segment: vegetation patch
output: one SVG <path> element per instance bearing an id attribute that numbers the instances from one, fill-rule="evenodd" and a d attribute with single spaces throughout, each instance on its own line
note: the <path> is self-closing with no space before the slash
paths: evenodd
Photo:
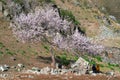
<path id="1" fill-rule="evenodd" d="M 5 47 L 3 43 L 1 41 L 0 43 L 0 49 L 4 48 Z"/>
<path id="2" fill-rule="evenodd" d="M 69 65 L 70 61 L 68 60 L 66 55 L 64 54 L 58 57 L 60 57 L 61 64 L 66 66 Z"/>
<path id="3" fill-rule="evenodd" d="M 102 60 L 101 56 L 97 55 L 99 56 L 94 56 L 94 58 L 96 58 L 98 62 L 102 62 Z"/>
<path id="4" fill-rule="evenodd" d="M 77 20 L 76 19 L 72 12 L 67 10 L 61 9 L 60 10 L 60 15 L 64 21 L 64 18 L 68 20 L 68 21 L 72 21 L 75 25 L 79 25 L 81 23 Z"/>

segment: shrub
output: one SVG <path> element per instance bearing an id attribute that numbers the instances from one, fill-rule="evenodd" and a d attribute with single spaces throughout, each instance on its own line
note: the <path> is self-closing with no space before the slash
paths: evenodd
<path id="1" fill-rule="evenodd" d="M 60 58 L 62 66 L 63 65 L 67 65 L 65 66 L 69 65 L 70 61 L 69 63 L 69 60 L 68 60 L 66 55 L 61 55 Z"/>
<path id="2" fill-rule="evenodd" d="M 68 21 L 72 21 L 75 25 L 79 25 L 80 24 L 79 21 L 76 20 L 74 15 L 73 15 L 71 11 L 60 9 L 60 15 L 64 20 L 64 18 L 68 20 Z"/>

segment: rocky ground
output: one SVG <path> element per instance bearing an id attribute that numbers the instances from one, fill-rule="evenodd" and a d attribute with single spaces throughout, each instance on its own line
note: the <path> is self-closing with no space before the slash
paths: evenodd
<path id="1" fill-rule="evenodd" d="M 85 70 L 87 70 L 85 66 L 88 66 L 87 62 L 83 59 L 80 57 L 72 66 L 71 68 L 67 68 L 63 67 L 64 68 L 60 69 L 57 64 L 56 67 L 57 68 L 53 68 L 49 65 L 51 64 L 46 64 L 43 62 L 39 62 L 42 64 L 38 66 L 40 67 L 36 67 L 37 65 L 35 67 L 35 65 L 28 68 L 28 65 L 26 64 L 19 63 L 13 66 L 10 66 L 6 64 L 0 66 L 0 80 L 120 80 L 120 74 L 116 72 L 111 72 L 113 71 L 108 72 L 104 73 L 106 72 L 100 73 L 94 73 L 90 70 L 87 72 L 90 74 L 85 74 Z M 15 57 L 14 60 L 16 60 Z M 45 66 L 50 66 L 48 67 Z"/>
<path id="2" fill-rule="evenodd" d="M 11 73 L 13 74 L 9 73 L 2 73 L 4 74 L 0 74 L 1 78 L 0 76 L 0 80 L 120 80 L 120 76 L 117 75 L 111 76 L 99 75 L 101 74 L 97 75 L 80 75 L 78 76 L 70 74 L 62 75 L 45 75 L 41 74 L 41 75 L 32 74 L 18 73 L 13 73 L 15 74 Z"/>

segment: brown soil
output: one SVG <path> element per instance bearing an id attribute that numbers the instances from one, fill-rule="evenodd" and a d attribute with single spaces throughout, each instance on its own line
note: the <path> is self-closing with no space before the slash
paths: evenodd
<path id="1" fill-rule="evenodd" d="M 100 75 L 96 76 L 86 75 L 77 76 L 73 75 L 40 75 L 28 74 L 24 74 L 18 73 L 20 74 L 15 74 L 13 78 L 13 75 L 11 78 L 7 79 L 5 79 L 6 80 L 120 80 L 120 76 L 106 76 Z M 3 79 L 1 78 L 0 79 L 1 80 L 5 80 Z"/>

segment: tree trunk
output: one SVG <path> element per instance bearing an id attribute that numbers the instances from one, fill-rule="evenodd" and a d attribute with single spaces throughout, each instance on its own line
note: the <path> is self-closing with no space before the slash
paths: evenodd
<path id="1" fill-rule="evenodd" d="M 52 46 L 50 52 L 51 50 L 51 57 L 52 61 L 51 66 L 55 68 L 56 60 L 55 61 L 55 56 L 53 52 L 53 49 Z"/>

